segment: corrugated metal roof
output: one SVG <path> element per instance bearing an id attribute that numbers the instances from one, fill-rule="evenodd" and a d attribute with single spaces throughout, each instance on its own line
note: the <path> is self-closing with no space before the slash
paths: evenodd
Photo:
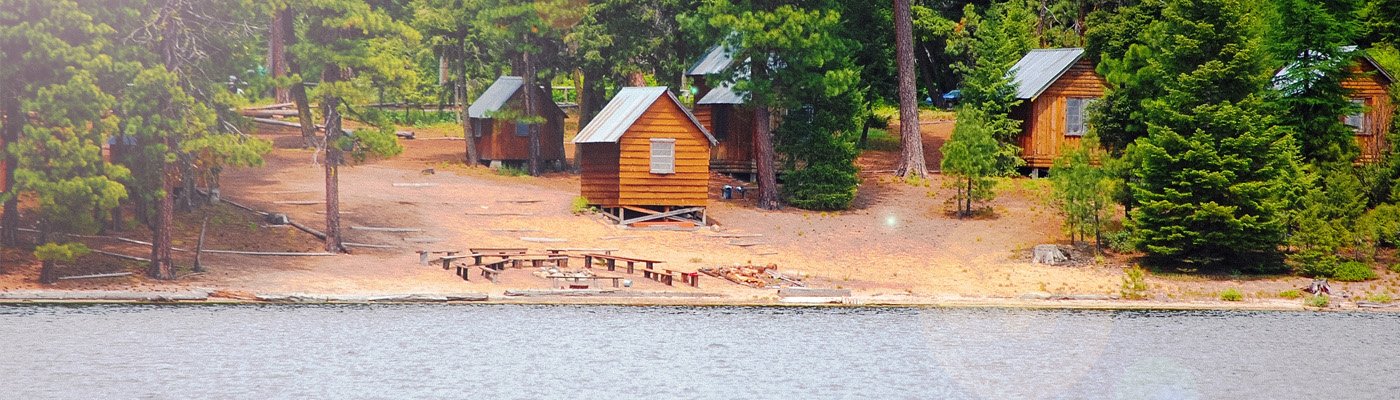
<path id="1" fill-rule="evenodd" d="M 509 100 L 523 85 L 523 78 L 516 76 L 501 76 L 473 103 L 468 107 L 468 114 L 470 118 L 489 118 L 488 114 L 499 111 Z"/>
<path id="2" fill-rule="evenodd" d="M 732 54 L 725 45 L 721 44 L 713 47 L 686 72 L 686 76 L 692 76 L 713 74 L 721 72 L 733 63 Z"/>
<path id="3" fill-rule="evenodd" d="M 673 102 L 713 145 L 717 144 L 716 140 L 676 98 L 666 87 L 623 87 L 572 141 L 576 144 L 587 143 L 616 143 L 626 131 L 651 106 L 659 99 L 664 97 Z"/>
<path id="4" fill-rule="evenodd" d="M 711 90 L 704 96 L 695 103 L 698 105 L 721 104 L 745 104 L 746 102 L 743 96 L 738 95 L 729 84 L 723 84 Z"/>
<path id="5" fill-rule="evenodd" d="M 1036 98 L 1065 73 L 1076 62 L 1085 55 L 1084 48 L 1061 48 L 1059 49 L 1040 49 L 1032 50 L 1017 62 L 1012 68 L 1010 72 L 1017 87 L 1017 98 L 1028 100 Z"/>

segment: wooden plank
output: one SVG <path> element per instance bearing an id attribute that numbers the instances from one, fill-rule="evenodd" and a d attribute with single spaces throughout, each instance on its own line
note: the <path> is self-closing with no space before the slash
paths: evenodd
<path id="1" fill-rule="evenodd" d="M 119 272 L 115 273 L 93 274 L 87 275 L 69 276 L 65 276 L 57 278 L 59 280 L 70 280 L 93 279 L 99 278 L 122 277 L 129 276 L 133 274 L 130 272 Z"/>
<path id="2" fill-rule="evenodd" d="M 542 243 L 560 243 L 567 242 L 567 239 L 559 238 L 535 237 L 520 237 L 520 240 L 529 242 Z"/>
<path id="3" fill-rule="evenodd" d="M 297 252 L 272 252 L 250 251 L 222 250 L 215 250 L 207 249 L 202 251 L 208 253 L 241 255 L 260 256 L 333 256 L 337 254 L 326 252 L 311 252 L 307 253 Z"/>
<path id="4" fill-rule="evenodd" d="M 291 205 L 312 205 L 323 204 L 326 202 L 323 200 L 293 200 L 289 201 L 274 201 L 274 204 Z"/>
<path id="5" fill-rule="evenodd" d="M 423 232 L 424 230 L 420 228 L 406 228 L 384 227 L 379 227 L 357 226 L 352 225 L 350 228 L 353 230 L 372 231 L 383 232 Z"/>
<path id="6" fill-rule="evenodd" d="M 638 222 L 648 221 L 695 212 L 702 211 L 703 207 L 691 207 L 689 208 L 684 208 L 667 212 L 657 213 L 641 217 L 634 218 L 621 221 L 620 224 L 625 225 L 629 225 Z"/>

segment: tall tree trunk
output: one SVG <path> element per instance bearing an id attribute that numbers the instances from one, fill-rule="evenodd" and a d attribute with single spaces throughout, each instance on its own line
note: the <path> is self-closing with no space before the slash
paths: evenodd
<path id="1" fill-rule="evenodd" d="M 326 156 L 324 165 L 325 173 L 326 218 L 325 245 L 325 251 L 333 253 L 339 253 L 344 251 L 341 235 L 340 222 L 338 188 L 338 167 L 341 163 L 343 156 L 342 151 L 337 143 L 341 136 L 341 115 L 338 110 L 340 99 L 332 95 L 327 95 L 321 99 L 325 118 L 326 135 L 324 148 Z M 341 72 L 338 66 L 328 65 L 323 82 L 329 84 L 341 80 Z"/>
<path id="2" fill-rule="evenodd" d="M 178 211 L 187 212 L 192 211 L 195 205 L 195 200 L 196 195 L 195 174 L 192 160 L 190 155 L 175 149 L 177 151 L 178 169 L 180 177 L 180 192 L 183 195 L 178 198 L 179 202 L 177 206 Z"/>
<path id="3" fill-rule="evenodd" d="M 773 144 L 773 134 L 771 114 L 767 99 L 764 93 L 756 91 L 752 94 L 752 102 L 755 106 L 753 141 L 754 154 L 759 184 L 758 208 L 769 210 L 776 210 L 781 206 L 778 194 L 775 166 L 775 152 Z M 755 79 L 768 79 L 767 57 L 760 53 L 750 61 L 750 69 Z"/>
<path id="4" fill-rule="evenodd" d="M 3 133 L 0 137 L 0 151 L 17 143 L 24 123 L 27 117 L 23 115 L 18 96 L 16 92 L 9 92 L 3 99 L 3 109 L 5 117 L 3 128 Z M 0 243 L 7 247 L 12 247 L 18 245 L 19 219 L 16 195 L 12 195 L 4 201 L 3 210 L 3 217 L 0 217 Z M 16 154 L 12 152 L 6 151 L 3 161 L 3 183 L 3 194 L 13 194 L 15 190 L 15 169 L 18 164 Z"/>
<path id="5" fill-rule="evenodd" d="M 1040 0 L 1037 12 L 1036 36 L 1040 47 L 1044 47 L 1046 44 L 1046 39 L 1044 34 L 1044 30 L 1046 22 L 1047 2 L 1049 0 Z"/>
<path id="6" fill-rule="evenodd" d="M 857 149 L 866 149 L 868 142 L 868 136 L 871 126 L 871 122 L 874 117 L 873 114 L 873 101 L 867 103 L 867 112 L 865 120 L 862 123 L 862 132 L 857 143 Z M 874 99 L 873 93 L 866 98 L 871 99 Z"/>
<path id="7" fill-rule="evenodd" d="M 284 53 L 284 59 L 290 74 L 296 77 L 289 90 L 291 98 L 297 108 L 300 127 L 304 145 L 309 148 L 316 147 L 317 143 L 316 125 L 312 115 L 308 97 L 299 63 L 293 58 L 285 57 Z M 280 19 L 284 33 L 284 44 L 286 48 L 293 47 L 297 41 L 294 28 L 294 16 L 290 8 L 285 8 L 278 13 L 282 15 Z"/>
<path id="8" fill-rule="evenodd" d="M 539 105 L 544 99 L 537 99 L 536 69 L 528 51 L 522 53 L 524 104 L 526 116 L 532 119 L 540 118 Z M 532 176 L 538 176 L 542 175 L 541 160 L 541 146 L 540 129 L 542 124 L 531 122 L 528 126 L 528 173 Z"/>
<path id="9" fill-rule="evenodd" d="M 269 30 L 268 46 L 269 50 L 267 65 L 272 78 L 281 78 L 287 76 L 287 68 L 285 52 L 287 42 L 286 35 L 295 35 L 294 31 L 290 31 L 286 22 L 292 19 L 290 7 L 276 11 Z M 288 87 L 279 86 L 274 89 L 275 102 L 280 103 L 290 102 L 290 92 Z"/>
<path id="10" fill-rule="evenodd" d="M 159 166 L 159 181 L 163 194 L 157 198 L 155 221 L 151 226 L 152 234 L 152 248 L 151 261 L 147 274 L 152 278 L 160 280 L 172 280 L 177 278 L 171 250 L 173 243 L 172 239 L 175 185 L 174 181 L 176 173 L 174 164 L 162 156 L 158 158 Z M 178 73 L 175 45 L 173 41 L 175 25 L 168 20 L 175 18 L 172 2 L 162 8 L 157 25 L 165 27 L 159 47 L 164 66 L 167 71 Z M 177 152 L 179 147 L 178 141 L 173 134 L 168 134 L 162 139 L 170 152 Z M 174 112 L 166 100 L 162 99 L 162 104 L 159 109 L 166 113 Z"/>
<path id="11" fill-rule="evenodd" d="M 903 177 L 917 176 L 922 178 L 927 176 L 927 170 L 919 127 L 914 70 L 915 66 L 913 50 L 912 19 L 909 0 L 894 0 L 894 11 L 898 76 L 898 92 L 900 116 L 901 154 L 896 175 Z"/>
<path id="12" fill-rule="evenodd" d="M 480 164 L 480 156 L 475 138 L 475 133 L 472 126 L 467 103 L 467 85 L 468 79 L 465 54 L 461 54 L 464 50 L 464 43 L 460 43 L 455 51 L 459 69 L 455 85 L 456 100 L 460 109 L 459 116 L 464 134 L 465 142 L 465 162 L 469 167 L 474 167 Z"/>

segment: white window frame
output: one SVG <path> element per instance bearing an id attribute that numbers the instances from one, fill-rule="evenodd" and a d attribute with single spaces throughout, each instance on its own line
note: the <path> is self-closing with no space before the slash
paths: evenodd
<path id="1" fill-rule="evenodd" d="M 1088 108 L 1092 103 L 1096 99 L 1083 97 L 1067 97 L 1065 103 L 1065 136 L 1072 137 L 1080 137 L 1087 133 L 1088 128 L 1087 113 Z M 1078 114 L 1074 113 L 1072 104 L 1078 103 Z M 1078 120 L 1076 124 L 1076 117 Z"/>
<path id="2" fill-rule="evenodd" d="M 675 174 L 675 159 L 676 153 L 675 148 L 676 140 L 668 138 L 655 138 L 650 140 L 650 173 L 657 174 Z"/>
<path id="3" fill-rule="evenodd" d="M 1366 98 L 1353 98 L 1349 100 L 1361 108 L 1355 114 L 1347 115 L 1342 122 L 1354 130 L 1357 135 L 1371 135 L 1372 133 L 1368 126 L 1367 110 L 1368 102 Z"/>

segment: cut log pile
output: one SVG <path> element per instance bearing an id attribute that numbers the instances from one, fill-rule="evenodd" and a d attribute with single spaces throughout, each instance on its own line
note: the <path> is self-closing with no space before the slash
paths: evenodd
<path id="1" fill-rule="evenodd" d="M 746 286 L 754 288 L 764 288 L 781 286 L 785 285 L 802 286 L 800 278 L 779 273 L 777 264 L 769 264 L 765 266 L 747 265 L 724 266 L 712 268 L 701 268 L 699 272 Z"/>

